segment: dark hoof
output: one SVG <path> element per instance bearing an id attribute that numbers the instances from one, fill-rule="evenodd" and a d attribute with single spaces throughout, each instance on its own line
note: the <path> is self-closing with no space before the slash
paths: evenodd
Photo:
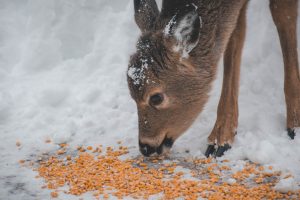
<path id="1" fill-rule="evenodd" d="M 205 153 L 206 158 L 207 157 L 211 156 L 215 157 L 219 157 L 223 156 L 226 151 L 232 148 L 231 147 L 229 144 L 225 144 L 224 146 L 217 146 L 217 147 L 216 149 L 215 145 L 209 145 Z"/>
<path id="2" fill-rule="evenodd" d="M 296 135 L 295 130 L 290 128 L 287 129 L 288 135 L 293 141 Z"/>
<path id="3" fill-rule="evenodd" d="M 216 149 L 215 150 L 215 145 L 209 145 L 207 148 L 206 153 L 205 151 L 205 155 L 207 158 L 211 155 L 213 155 Z"/>
<path id="4" fill-rule="evenodd" d="M 217 150 L 216 149 L 215 157 L 220 157 L 224 155 L 224 151 L 225 152 L 230 149 L 231 149 L 231 146 L 228 144 L 223 145 L 225 146 L 219 146 Z"/>

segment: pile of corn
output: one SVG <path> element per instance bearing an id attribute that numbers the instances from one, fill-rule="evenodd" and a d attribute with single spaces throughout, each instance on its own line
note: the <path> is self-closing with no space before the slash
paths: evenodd
<path id="1" fill-rule="evenodd" d="M 165 163 L 162 159 L 156 158 L 151 158 L 144 161 L 144 158 L 122 159 L 119 157 L 128 153 L 128 147 L 119 146 L 115 151 L 112 147 L 108 147 L 104 150 L 102 146 L 94 148 L 90 146 L 86 148 L 78 147 L 76 155 L 68 155 L 69 150 L 66 144 L 60 144 L 61 148 L 52 156 L 40 161 L 36 169 L 38 173 L 38 178 L 43 178 L 46 184 L 41 188 L 47 188 L 52 190 L 51 196 L 54 198 L 58 197 L 62 187 L 67 185 L 68 189 L 65 193 L 76 195 L 80 195 L 88 192 L 92 192 L 96 199 L 108 199 L 113 196 L 122 199 L 127 196 L 139 199 L 147 199 L 153 195 L 157 195 L 162 199 L 170 199 L 183 198 L 189 200 L 195 200 L 199 198 L 218 199 L 300 199 L 300 192 L 290 192 L 286 194 L 280 193 L 272 189 L 277 182 L 281 172 L 272 171 L 272 166 L 265 170 L 263 167 L 253 163 L 247 163 L 243 170 L 233 173 L 226 160 L 217 163 L 211 159 L 184 160 Z M 178 167 L 189 168 L 193 178 L 185 178 L 186 173 L 176 169 Z M 229 178 L 232 181 L 225 181 Z"/>

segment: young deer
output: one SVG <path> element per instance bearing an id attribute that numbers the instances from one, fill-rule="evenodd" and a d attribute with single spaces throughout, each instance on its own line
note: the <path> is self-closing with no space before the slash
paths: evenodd
<path id="1" fill-rule="evenodd" d="M 174 142 L 183 132 L 187 130 L 201 111 L 208 98 L 212 83 L 216 76 L 217 65 L 222 55 L 224 60 L 224 77 L 221 98 L 218 106 L 217 119 L 214 127 L 208 138 L 208 147 L 205 155 L 222 156 L 230 147 L 234 140 L 238 123 L 238 97 L 241 55 L 245 37 L 246 25 L 246 12 L 248 0 L 163 0 L 161 13 L 159 11 L 155 0 L 134 0 L 135 20 L 142 33 L 137 43 L 137 52 L 131 57 L 128 70 L 128 83 L 131 94 L 137 105 L 139 121 L 139 143 L 141 153 L 146 156 L 156 153 L 160 154 L 169 150 Z M 285 78 L 284 87 L 287 111 L 287 133 L 293 140 L 296 128 L 300 127 L 300 83 L 298 63 L 296 29 L 298 0 L 270 0 L 270 8 L 279 36 L 283 53 Z"/>

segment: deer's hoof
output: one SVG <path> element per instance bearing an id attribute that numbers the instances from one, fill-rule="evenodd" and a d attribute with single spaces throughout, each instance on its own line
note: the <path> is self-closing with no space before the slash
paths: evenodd
<path id="1" fill-rule="evenodd" d="M 288 136 L 289 136 L 293 141 L 296 135 L 296 133 L 294 129 L 290 128 L 288 128 L 287 131 Z"/>
<path id="2" fill-rule="evenodd" d="M 205 156 L 208 157 L 211 155 L 213 155 L 216 149 L 215 150 L 215 145 L 208 145 L 207 149 L 205 153 Z"/>
<path id="3" fill-rule="evenodd" d="M 215 157 L 219 157 L 223 156 L 226 151 L 232 148 L 231 147 L 229 144 L 226 144 L 222 146 L 212 145 L 210 145 L 208 146 L 206 151 L 205 154 L 206 157 L 211 157 L 209 156 Z"/>

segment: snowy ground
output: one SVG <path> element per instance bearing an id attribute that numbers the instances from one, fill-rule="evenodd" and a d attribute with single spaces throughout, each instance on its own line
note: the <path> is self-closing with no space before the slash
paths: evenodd
<path id="1" fill-rule="evenodd" d="M 0 148 L 0 199 L 48 199 L 50 191 L 40 189 L 42 181 L 34 178 L 36 174 L 28 169 L 19 166 L 18 161 L 40 152 L 56 150 L 59 142 L 66 142 L 74 146 L 102 144 L 114 146 L 118 140 L 123 140 L 125 145 L 130 147 L 132 156 L 138 155 L 137 140 L 137 117 L 135 104 L 130 98 L 126 81 L 126 72 L 129 55 L 133 52 L 139 32 L 134 22 L 132 1 L 126 0 L 66 0 L 62 1 L 52 0 L 0 0 Z M 300 182 L 300 136 L 293 141 L 289 140 L 285 131 L 285 103 L 283 93 L 283 66 L 278 37 L 268 9 L 268 1 L 251 0 L 248 14 L 248 32 L 243 58 L 240 94 L 240 113 L 238 133 L 233 148 L 225 156 L 232 160 L 248 159 L 266 165 L 272 165 L 284 171 L 292 171 L 296 181 Z M 202 156 L 206 148 L 206 139 L 215 122 L 217 105 L 219 97 L 222 78 L 222 66 L 209 102 L 205 110 L 188 132 L 177 141 L 171 152 L 186 156 Z M 44 144 L 46 139 L 53 139 L 53 144 Z M 16 141 L 21 141 L 21 148 L 16 147 Z M 191 155 L 185 155 L 188 148 Z M 300 19 L 298 29 L 300 34 Z"/>

